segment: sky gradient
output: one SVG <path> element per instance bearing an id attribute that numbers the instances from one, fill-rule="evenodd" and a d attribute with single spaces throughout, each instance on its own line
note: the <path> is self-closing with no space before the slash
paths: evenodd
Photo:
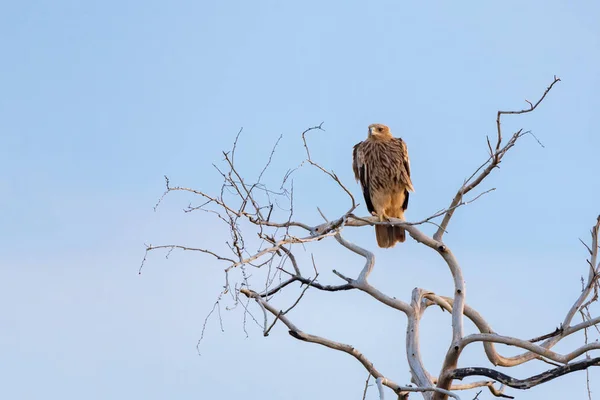
<path id="1" fill-rule="evenodd" d="M 580 275 L 587 274 L 586 251 L 577 238 L 589 241 L 589 230 L 600 211 L 597 156 L 600 145 L 596 117 L 600 104 L 600 4 L 592 1 L 471 2 L 462 4 L 434 1 L 425 4 L 394 1 L 298 2 L 254 1 L 125 1 L 83 2 L 58 0 L 7 2 L 0 5 L 0 168 L 0 304 L 1 398 L 12 399 L 307 399 L 361 398 L 366 371 L 351 357 L 292 339 L 280 325 L 266 339 L 251 321 L 244 332 L 243 308 L 222 312 L 224 333 L 215 318 L 209 320 L 198 354 L 196 344 L 223 283 L 223 266 L 205 255 L 152 253 L 138 276 L 145 244 L 180 243 L 224 251 L 227 233 L 210 214 L 181 212 L 192 199 L 183 195 L 169 195 L 155 213 L 153 207 L 164 190 L 164 174 L 174 183 L 218 194 L 221 178 L 214 169 L 242 126 L 237 162 L 249 179 L 255 179 L 278 137 L 283 136 L 264 181 L 277 188 L 286 171 L 304 158 L 300 132 L 323 121 L 324 132 L 310 132 L 312 157 L 336 172 L 359 199 L 361 193 L 351 174 L 351 147 L 366 136 L 369 123 L 384 123 L 408 143 L 414 187 L 406 218 L 417 221 L 448 205 L 459 186 L 486 157 L 486 135 L 494 135 L 497 109 L 519 109 L 540 96 L 556 74 L 562 80 L 533 114 L 505 118 L 505 134 L 521 128 L 532 131 L 545 147 L 526 135 L 481 189 L 498 188 L 455 214 L 445 239 L 461 263 L 467 286 L 467 303 L 479 310 L 499 333 L 528 339 L 554 330 L 580 292 Z M 405 318 L 358 292 L 329 294 L 310 290 L 290 318 L 304 330 L 357 346 L 387 375 L 400 384 L 410 383 L 404 350 Z M 385 293 L 408 301 L 415 286 L 446 295 L 452 292 L 450 273 L 437 256 L 411 240 L 387 252 L 376 248 L 373 228 L 346 229 L 347 238 L 376 251 L 377 265 L 370 281 Z M 318 206 L 332 219 L 346 211 L 348 198 L 319 172 L 305 167 L 294 175 L 296 218 L 319 224 Z M 437 375 L 451 336 L 449 315 L 432 309 L 423 317 L 423 360 L 431 373 Z M 299 255 L 305 263 L 314 250 L 322 283 L 339 283 L 331 269 L 357 275 L 363 260 L 341 251 L 334 241 L 323 241 Z M 526 392 L 508 391 L 520 399 L 586 399 L 585 373 L 577 373 Z M 461 359 L 461 366 L 486 365 L 481 346 L 473 345 Z M 540 363 L 503 371 L 521 379 L 550 368 Z M 581 335 L 555 348 L 563 353 L 584 341 Z M 300 288 L 276 300 L 282 309 L 292 303 Z M 591 370 L 592 390 L 600 393 L 599 374 Z M 377 398 L 373 387 L 367 399 Z M 479 399 L 493 398 L 485 391 Z"/>

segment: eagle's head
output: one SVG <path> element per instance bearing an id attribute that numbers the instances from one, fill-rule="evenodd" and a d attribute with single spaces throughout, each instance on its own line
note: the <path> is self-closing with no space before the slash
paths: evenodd
<path id="1" fill-rule="evenodd" d="M 372 124 L 368 126 L 369 132 L 369 137 L 378 139 L 382 139 L 392 137 L 391 132 L 388 126 L 381 124 Z"/>

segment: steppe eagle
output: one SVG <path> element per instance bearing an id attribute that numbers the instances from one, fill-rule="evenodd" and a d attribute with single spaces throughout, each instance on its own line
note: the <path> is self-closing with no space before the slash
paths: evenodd
<path id="1" fill-rule="evenodd" d="M 373 124 L 368 127 L 369 131 L 367 139 L 355 145 L 353 151 L 353 169 L 356 180 L 360 183 L 368 211 L 373 215 L 378 216 L 380 221 L 386 220 L 390 217 L 404 219 L 404 213 L 408 207 L 409 191 L 414 191 L 410 176 L 410 164 L 406 144 L 401 138 L 394 138 L 387 126 L 380 124 Z M 378 247 L 387 248 L 393 247 L 396 242 L 405 242 L 405 229 L 395 226 L 376 225 L 375 230 Z"/>

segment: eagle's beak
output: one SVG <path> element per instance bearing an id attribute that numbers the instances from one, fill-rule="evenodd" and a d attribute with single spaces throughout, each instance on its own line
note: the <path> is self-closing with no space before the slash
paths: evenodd
<path id="1" fill-rule="evenodd" d="M 372 135 L 373 133 L 373 127 L 369 127 L 369 135 Z"/>

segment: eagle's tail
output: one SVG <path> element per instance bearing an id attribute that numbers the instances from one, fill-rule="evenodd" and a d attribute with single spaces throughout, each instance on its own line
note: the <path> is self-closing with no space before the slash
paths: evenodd
<path id="1" fill-rule="evenodd" d="M 375 228 L 377 242 L 380 248 L 389 248 L 394 246 L 396 242 L 404 242 L 406 238 L 405 235 L 405 229 L 396 226 L 392 226 L 376 225 Z"/>

